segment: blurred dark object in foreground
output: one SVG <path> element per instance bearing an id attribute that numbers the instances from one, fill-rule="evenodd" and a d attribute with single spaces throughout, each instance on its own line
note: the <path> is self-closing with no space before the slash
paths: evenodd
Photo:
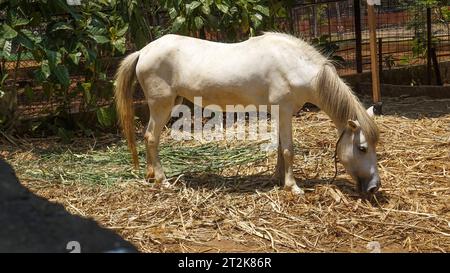
<path id="1" fill-rule="evenodd" d="M 0 253 L 10 252 L 17 253 L 30 253 L 42 252 L 46 253 L 93 252 L 137 252 L 136 248 L 111 230 L 101 227 L 93 220 L 70 214 L 62 205 L 51 202 L 31 192 L 19 182 L 12 167 L 0 157 Z"/>

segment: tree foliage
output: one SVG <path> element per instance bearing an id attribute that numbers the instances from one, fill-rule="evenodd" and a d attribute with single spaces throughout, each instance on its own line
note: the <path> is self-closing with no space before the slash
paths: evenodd
<path id="1" fill-rule="evenodd" d="M 201 37 L 205 32 L 220 32 L 222 39 L 230 41 L 235 41 L 244 39 L 254 35 L 261 30 L 275 30 L 278 28 L 277 19 L 287 17 L 287 9 L 292 1 L 249 0 L 159 0 L 160 7 L 164 9 L 168 12 L 170 23 L 168 31 L 174 33 L 179 33 L 187 35 L 193 35 L 199 32 Z"/>
<path id="2" fill-rule="evenodd" d="M 450 16 L 450 11 L 448 8 L 449 0 L 417 0 L 413 1 L 409 0 L 402 0 L 401 2 L 406 8 L 410 15 L 411 20 L 407 24 L 408 29 L 414 30 L 414 36 L 412 46 L 413 57 L 421 57 L 425 56 L 426 52 L 427 36 L 427 26 L 426 9 L 431 8 L 433 13 L 435 13 L 432 20 L 432 24 L 441 23 L 446 25 L 449 33 L 450 34 L 449 20 Z M 436 45 L 437 40 L 434 37 L 431 44 Z"/>
<path id="3" fill-rule="evenodd" d="M 49 102 L 57 102 L 58 108 L 48 107 L 49 112 L 46 119 L 42 119 L 29 124 L 30 131 L 49 131 L 67 138 L 76 130 L 82 129 L 88 133 L 95 127 L 106 128 L 114 125 L 114 108 L 104 103 L 112 99 L 113 83 L 108 73 L 111 58 L 123 56 L 128 49 L 133 50 L 139 49 L 155 38 L 168 32 L 203 37 L 208 33 L 219 33 L 218 37 L 225 41 L 239 41 L 255 35 L 262 30 L 279 30 L 279 19 L 289 16 L 288 10 L 293 1 L 261 0 L 115 0 L 69 1 L 82 3 L 77 6 L 68 5 L 66 0 L 0 0 L 0 126 L 3 130 L 13 128 L 20 118 L 16 114 L 18 94 L 32 101 L 36 96 Z M 18 69 L 23 59 L 29 59 L 37 65 L 24 85 L 18 77 Z M 71 113 L 75 103 L 81 112 L 95 112 L 95 120 L 73 120 Z M 162 14 L 167 14 L 164 25 L 156 27 L 155 20 Z"/>
<path id="4" fill-rule="evenodd" d="M 61 128 L 65 129 L 92 127 L 96 124 L 101 127 L 109 127 L 114 124 L 114 110 L 112 106 L 100 107 L 99 102 L 112 99 L 113 82 L 107 76 L 108 58 L 124 55 L 128 40 L 132 37 L 138 47 L 144 46 L 151 39 L 150 28 L 143 16 L 140 1 L 118 1 L 111 0 L 81 1 L 82 6 L 70 6 L 63 0 L 46 1 L 18 0 L 0 2 L 0 15 L 2 22 L 0 29 L 0 91 L 1 104 L 5 106 L 0 111 L 0 126 L 9 127 L 18 119 L 11 112 L 15 112 L 17 93 L 26 93 L 27 97 L 44 96 L 49 101 L 56 101 L 60 104 L 49 116 L 50 120 L 44 120 L 32 126 L 33 129 L 50 129 L 55 133 L 61 134 Z M 18 69 L 6 71 L 6 63 L 13 61 L 20 62 L 21 58 L 27 54 L 38 66 L 31 75 L 33 84 L 19 88 L 15 75 Z M 81 112 L 96 111 L 97 121 L 74 122 L 69 115 L 74 101 L 79 101 Z M 31 90 L 40 90 L 36 94 Z M 10 84 L 6 87 L 8 79 Z"/>

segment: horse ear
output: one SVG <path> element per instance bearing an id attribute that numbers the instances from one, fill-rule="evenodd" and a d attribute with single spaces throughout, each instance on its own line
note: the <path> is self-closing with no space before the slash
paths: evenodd
<path id="1" fill-rule="evenodd" d="M 348 120 L 348 125 L 353 132 L 357 130 L 359 127 L 359 122 L 357 121 L 352 120 Z"/>
<path id="2" fill-rule="evenodd" d="M 372 117 L 374 116 L 374 106 L 370 106 L 372 107 L 369 107 L 366 111 L 369 116 Z"/>

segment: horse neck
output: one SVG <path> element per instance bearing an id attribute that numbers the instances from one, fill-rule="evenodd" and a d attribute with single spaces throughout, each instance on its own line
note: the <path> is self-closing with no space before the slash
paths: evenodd
<path id="1" fill-rule="evenodd" d="M 336 127 L 337 131 L 338 136 L 339 135 L 343 132 L 342 131 L 346 129 L 348 122 L 349 118 L 344 115 L 340 114 L 336 109 L 332 108 L 319 99 L 315 98 L 314 104 L 327 114 L 332 121 Z M 353 101 L 354 99 L 353 95 L 349 94 L 349 95 L 344 96 L 340 99 L 344 99 L 344 103 L 340 104 L 341 105 L 347 106 L 347 109 L 344 110 L 351 113 L 356 113 L 354 107 L 357 107 L 357 104 Z M 335 90 L 330 90 L 328 91 L 332 92 Z"/>
<path id="2" fill-rule="evenodd" d="M 339 134 L 346 128 L 349 117 L 354 117 L 357 112 L 362 111 L 357 107 L 360 107 L 358 100 L 353 94 L 349 86 L 346 85 L 344 81 L 341 80 L 336 71 L 331 65 L 325 64 L 319 72 L 316 78 L 315 85 L 314 103 L 326 113 L 331 118 L 337 129 Z"/>
<path id="3" fill-rule="evenodd" d="M 324 105 L 324 103 L 316 98 L 312 100 L 313 104 L 314 104 L 327 114 L 327 116 L 331 119 L 335 126 L 337 130 L 337 133 L 339 136 L 346 127 L 348 122 L 348 119 L 344 119 L 335 112 L 337 111 L 333 111 L 330 109 L 326 107 L 329 105 Z"/>
<path id="4" fill-rule="evenodd" d="M 323 110 L 330 118 L 336 127 L 337 133 L 337 135 L 340 135 L 346 127 L 348 122 L 348 120 L 342 120 L 338 117 L 334 116 L 332 112 Z M 323 109 L 320 105 L 316 105 L 320 108 Z"/>

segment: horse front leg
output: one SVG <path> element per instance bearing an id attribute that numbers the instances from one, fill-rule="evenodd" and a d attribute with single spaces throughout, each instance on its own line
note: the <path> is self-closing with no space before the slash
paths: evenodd
<path id="1" fill-rule="evenodd" d="M 283 155 L 280 141 L 278 141 L 277 159 L 277 163 L 275 171 L 275 178 L 276 176 L 279 180 L 279 184 L 281 185 L 284 185 L 285 172 L 284 169 L 285 168 Z"/>
<path id="2" fill-rule="evenodd" d="M 281 173 L 285 174 L 284 175 L 284 189 L 291 191 L 295 195 L 300 195 L 305 193 L 296 183 L 293 171 L 293 165 L 294 153 L 292 137 L 292 119 L 291 121 L 292 112 L 286 112 L 284 113 L 280 113 L 280 122 L 279 131 L 281 151 L 281 157 L 283 158 L 284 168 Z"/>

